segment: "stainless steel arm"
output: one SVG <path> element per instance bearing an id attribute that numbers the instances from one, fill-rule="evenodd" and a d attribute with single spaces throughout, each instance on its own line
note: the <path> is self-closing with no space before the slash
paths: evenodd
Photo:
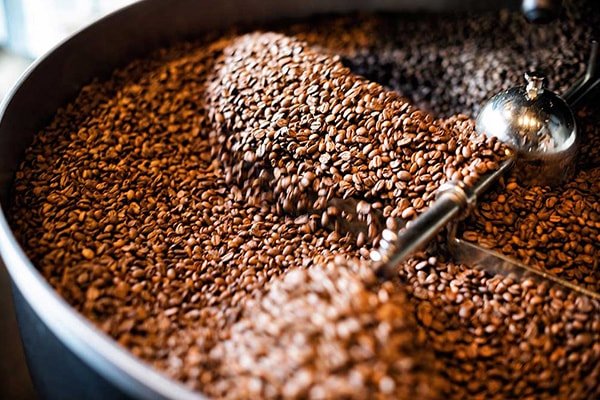
<path id="1" fill-rule="evenodd" d="M 473 187 L 467 187 L 461 182 L 453 182 L 442 185 L 438 191 L 438 198 L 430 208 L 414 220 L 409 223 L 405 229 L 398 232 L 384 230 L 379 248 L 371 252 L 371 259 L 380 266 L 380 271 L 387 276 L 393 276 L 399 264 L 415 251 L 424 246 L 451 221 L 473 206 L 480 195 L 513 164 L 514 160 L 511 155 L 498 169 L 481 177 Z"/>
<path id="2" fill-rule="evenodd" d="M 600 83 L 600 72 L 598 69 L 599 43 L 594 40 L 591 44 L 591 50 L 587 65 L 585 74 L 568 90 L 562 96 L 572 108 L 577 107 L 585 98 L 589 93 L 596 89 L 596 88 Z"/>

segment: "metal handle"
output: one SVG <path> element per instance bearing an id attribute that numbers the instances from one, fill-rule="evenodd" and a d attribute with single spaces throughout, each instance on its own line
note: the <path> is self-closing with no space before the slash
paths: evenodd
<path id="1" fill-rule="evenodd" d="M 575 84 L 569 89 L 562 96 L 569 105 L 574 108 L 592 91 L 600 84 L 599 74 L 597 66 L 598 60 L 599 45 L 597 41 L 592 41 L 591 46 L 591 50 L 584 76 L 577 80 Z"/>
<path id="2" fill-rule="evenodd" d="M 463 182 L 453 182 L 442 185 L 438 191 L 438 198 L 431 207 L 414 220 L 410 222 L 404 230 L 397 232 L 386 229 L 382 234 L 379 248 L 371 252 L 371 258 L 379 267 L 379 272 L 386 276 L 392 276 L 396 273 L 398 265 L 414 252 L 426 244 L 451 221 L 473 206 L 480 195 L 514 163 L 514 158 L 511 153 L 508 159 L 503 162 L 498 169 L 482 176 L 472 187 L 466 187 Z"/>
<path id="3" fill-rule="evenodd" d="M 460 214 L 464 205 L 460 199 L 452 191 L 448 191 L 439 197 L 431 207 L 408 225 L 404 231 L 396 232 L 387 229 L 383 231 L 379 249 L 373 250 L 370 255 L 372 260 L 378 265 L 380 265 L 379 272 L 388 277 L 392 277 L 396 270 L 397 266 L 415 251 L 428 242 L 445 226 L 452 220 Z"/>
<path id="4" fill-rule="evenodd" d="M 586 288 L 565 280 L 543 270 L 538 270 L 527 265 L 522 262 L 492 250 L 484 248 L 456 237 L 457 224 L 453 224 L 449 230 L 448 242 L 454 260 L 460 263 L 470 265 L 490 273 L 495 274 L 499 273 L 514 279 L 533 279 L 540 283 L 548 281 L 566 288 L 580 294 L 587 296 L 591 299 L 596 299 L 600 301 L 600 294 Z"/>

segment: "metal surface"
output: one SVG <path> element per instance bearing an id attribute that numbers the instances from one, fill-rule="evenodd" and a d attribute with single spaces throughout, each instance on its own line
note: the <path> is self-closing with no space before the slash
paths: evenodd
<path id="1" fill-rule="evenodd" d="M 72 386 L 64 382 L 57 387 L 39 387 L 42 397 L 67 399 L 72 398 L 129 396 L 135 398 L 166 398 L 189 399 L 202 397 L 180 384 L 163 376 L 134 357 L 75 311 L 54 292 L 28 259 L 12 233 L 5 216 L 9 199 L 10 185 L 25 148 L 30 144 L 34 134 L 46 124 L 57 109 L 75 96 L 80 88 L 94 78 L 104 78 L 116 67 L 158 46 L 176 40 L 200 35 L 204 31 L 222 28 L 240 22 L 257 22 L 292 17 L 304 17 L 315 13 L 363 10 L 445 10 L 499 8 L 503 6 L 516 7 L 514 1 L 488 3 L 479 1 L 443 0 L 420 1 L 406 0 L 307 0 L 299 2 L 272 0 L 226 0 L 215 2 L 192 0 L 145 0 L 106 17 L 69 38 L 31 66 L 0 107 L 0 200 L 2 207 L 0 215 L 0 252 L 15 285 L 17 308 L 25 336 L 42 327 L 52 334 L 61 346 L 58 351 L 68 352 L 94 373 L 86 374 L 74 363 L 71 372 Z M 54 360 L 35 357 L 37 349 L 54 345 L 49 341 L 44 343 L 45 334 L 40 334 L 37 342 L 25 342 L 35 382 L 52 382 L 44 376 L 53 372 Z M 85 384 L 87 379 L 98 379 L 101 385 Z M 25 314 L 36 316 L 39 322 L 33 323 Z"/>
<path id="2" fill-rule="evenodd" d="M 10 280 L 4 264 L 0 261 L 0 382 L 0 399 L 7 399 L 32 400 L 37 398 L 28 372 L 21 339 L 18 328 L 11 293 Z M 31 61 L 0 49 L 0 99 L 2 99 L 26 68 Z"/>
<path id="3" fill-rule="evenodd" d="M 63 342 L 54 334 L 29 305 L 18 289 L 14 288 L 13 292 L 18 320 L 21 327 L 21 337 L 26 349 L 29 368 L 34 381 L 34 385 L 39 393 L 41 398 L 66 400 L 70 399 L 103 400 L 101 399 L 123 400 L 132 398 L 125 392 L 119 389 L 104 377 L 100 375 L 87 363 L 67 348 Z"/>
<path id="4" fill-rule="evenodd" d="M 573 171 L 573 162 L 577 148 L 577 126 L 573 112 L 600 83 L 600 75 L 597 67 L 599 43 L 593 40 L 585 74 L 561 97 L 544 88 L 544 78 L 536 73 L 524 74 L 528 85 L 511 88 L 492 97 L 481 110 L 476 122 L 477 132 L 496 137 L 511 147 L 515 151 L 521 182 L 548 185 L 560 183 L 571 177 Z"/>
<path id="5" fill-rule="evenodd" d="M 425 244 L 435 237 L 437 233 L 451 221 L 459 215 L 463 206 L 462 198 L 455 192 L 448 191 L 435 201 L 432 206 L 411 224 L 408 224 L 405 230 L 398 232 L 387 229 L 382 232 L 382 238 L 378 249 L 372 250 L 370 256 L 372 261 L 383 268 L 382 272 L 387 276 L 392 277 L 397 274 L 398 265 Z"/>
<path id="6" fill-rule="evenodd" d="M 600 294 L 592 291 L 543 271 L 532 268 L 510 257 L 505 256 L 496 252 L 479 246 L 456 237 L 457 225 L 453 225 L 449 231 L 449 246 L 453 257 L 456 262 L 476 267 L 490 273 L 499 274 L 519 280 L 528 279 L 532 279 L 538 282 L 549 282 L 593 299 L 600 300 Z"/>
<path id="7" fill-rule="evenodd" d="M 477 118 L 476 125 L 478 133 L 496 137 L 514 150 L 519 164 L 519 176 L 523 182 L 535 184 L 558 184 L 569 178 L 576 151 L 577 128 L 574 115 L 568 104 L 556 94 L 543 88 L 542 77 L 526 74 L 527 85 L 511 88 L 492 97 L 483 108 Z"/>
<path id="8" fill-rule="evenodd" d="M 588 60 L 585 74 L 568 90 L 563 94 L 563 98 L 567 100 L 572 109 L 580 105 L 586 98 L 588 96 L 600 86 L 600 71 L 598 67 L 599 47 L 600 47 L 598 42 L 594 40 L 591 45 L 590 55 Z"/>
<path id="9" fill-rule="evenodd" d="M 37 398 L 28 371 L 22 344 L 22 338 L 18 328 L 17 321 L 15 316 L 14 303 L 11 294 L 11 290 L 9 277 L 2 262 L 0 260 L 0 377 L 0 399 L 7 399 L 32 400 Z"/>
<path id="10" fill-rule="evenodd" d="M 562 0 L 523 0 L 521 8 L 525 16 L 530 22 L 537 23 L 547 23 L 553 20 L 559 16 L 562 5 Z"/>

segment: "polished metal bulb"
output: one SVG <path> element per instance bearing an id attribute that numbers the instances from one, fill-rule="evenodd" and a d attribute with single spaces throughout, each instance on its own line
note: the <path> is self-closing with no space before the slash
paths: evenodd
<path id="1" fill-rule="evenodd" d="M 517 176 L 528 183 L 547 184 L 560 183 L 569 177 L 573 170 L 573 160 L 576 148 L 577 128 L 574 115 L 568 104 L 559 96 L 543 87 L 543 78 L 533 74 L 526 74 L 527 85 L 511 88 L 492 97 L 483 108 L 476 121 L 476 129 L 478 133 L 496 137 L 510 147 L 514 152 L 519 170 Z"/>

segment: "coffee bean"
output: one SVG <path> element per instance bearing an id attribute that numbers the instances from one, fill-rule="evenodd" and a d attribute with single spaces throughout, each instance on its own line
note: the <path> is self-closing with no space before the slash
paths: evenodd
<path id="1" fill-rule="evenodd" d="M 95 256 L 95 252 L 92 250 L 88 248 L 84 248 L 81 253 L 83 256 L 85 258 L 89 260 L 94 258 Z"/>

